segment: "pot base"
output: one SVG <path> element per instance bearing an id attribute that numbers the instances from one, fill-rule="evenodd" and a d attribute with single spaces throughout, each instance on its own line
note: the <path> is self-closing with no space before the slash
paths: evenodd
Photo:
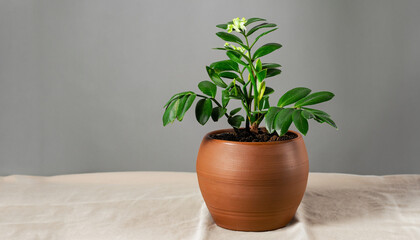
<path id="1" fill-rule="evenodd" d="M 241 231 L 258 232 L 275 230 L 287 226 L 294 216 L 294 214 L 291 216 L 284 216 L 281 212 L 277 215 L 268 216 L 265 214 L 240 214 L 236 213 L 227 215 L 219 212 L 215 209 L 211 207 L 208 207 L 215 222 L 217 226 L 230 230 L 237 231 Z"/>

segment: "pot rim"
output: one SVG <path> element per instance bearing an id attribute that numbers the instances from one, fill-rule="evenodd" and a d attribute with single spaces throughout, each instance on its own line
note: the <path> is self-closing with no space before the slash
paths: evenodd
<path id="1" fill-rule="evenodd" d="M 292 139 L 279 141 L 267 142 L 243 142 L 227 140 L 217 139 L 211 138 L 210 135 L 218 134 L 221 133 L 226 132 L 230 132 L 235 131 L 231 128 L 227 129 L 221 129 L 212 131 L 207 133 L 204 138 L 209 141 L 220 142 L 220 143 L 229 144 L 236 145 L 234 144 L 241 145 L 271 145 L 282 144 L 294 141 L 297 141 L 304 138 L 302 136 L 299 132 L 288 130 L 288 132 L 291 132 L 297 135 L 298 137 Z"/>

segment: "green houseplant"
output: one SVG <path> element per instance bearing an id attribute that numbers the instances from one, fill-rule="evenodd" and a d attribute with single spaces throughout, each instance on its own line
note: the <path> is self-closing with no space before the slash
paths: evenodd
<path id="1" fill-rule="evenodd" d="M 256 43 L 264 36 L 278 29 L 276 25 L 261 18 L 237 18 L 225 24 L 216 25 L 223 30 L 215 34 L 226 42 L 223 47 L 215 48 L 226 53 L 228 59 L 215 62 L 205 67 L 210 81 L 202 81 L 197 85 L 201 93 L 189 91 L 178 93 L 172 96 L 166 104 L 162 120 L 164 126 L 177 120 L 181 121 L 196 99 L 195 112 L 197 121 L 204 126 L 211 117 L 214 122 L 224 117 L 233 128 L 215 131 L 207 134 L 201 143 L 197 159 L 197 173 L 200 189 L 206 204 L 216 224 L 227 229 L 246 231 L 262 231 L 271 230 L 286 226 L 293 217 L 305 192 L 309 171 L 308 156 L 302 136 L 297 132 L 289 130 L 292 122 L 304 136 L 308 131 L 308 120 L 312 119 L 320 123 L 326 123 L 336 128 L 336 125 L 329 115 L 323 111 L 307 107 L 333 99 L 334 94 L 327 91 L 311 93 L 310 89 L 303 87 L 294 88 L 283 94 L 274 105 L 270 104 L 270 98 L 275 90 L 265 85 L 268 80 L 282 73 L 278 63 L 266 63 L 261 60 L 264 56 L 274 52 L 283 46 L 277 43 L 267 43 L 257 48 Z M 243 107 L 228 110 L 229 101 L 239 101 Z M 221 88 L 220 101 L 216 99 L 218 88 Z M 265 128 L 258 127 L 265 120 Z M 239 114 L 243 110 L 244 115 Z M 245 125 L 241 128 L 243 121 Z"/>
<path id="2" fill-rule="evenodd" d="M 270 96 L 275 90 L 267 86 L 265 81 L 281 73 L 280 64 L 274 63 L 263 63 L 260 58 L 277 50 L 283 46 L 277 43 L 268 43 L 253 51 L 256 44 L 260 38 L 278 29 L 275 24 L 264 22 L 266 19 L 258 18 L 242 19 L 236 18 L 230 23 L 217 25 L 217 27 L 227 30 L 215 34 L 226 42 L 224 48 L 214 48 L 226 52 L 228 59 L 212 63 L 205 67 L 211 81 L 203 81 L 198 84 L 201 94 L 188 91 L 175 94 L 165 105 L 166 108 L 163 117 L 164 126 L 177 120 L 182 121 L 186 112 L 192 105 L 196 97 L 200 97 L 196 104 L 195 112 L 197 121 L 203 125 L 211 118 L 216 121 L 225 116 L 229 124 L 234 128 L 238 129 L 245 120 L 245 130 L 256 132 L 263 119 L 269 133 L 276 132 L 280 135 L 284 135 L 288 130 L 292 122 L 301 133 L 305 135 L 308 131 L 308 120 L 313 119 L 320 123 L 326 123 L 336 128 L 336 125 L 327 113 L 307 106 L 327 101 L 334 97 L 333 93 L 325 91 L 311 93 L 310 89 L 302 87 L 295 88 L 286 92 L 278 101 L 276 106 L 270 106 Z M 245 117 L 239 114 L 241 107 L 228 111 L 227 107 L 230 100 L 239 100 L 245 113 Z M 250 37 L 256 35 L 255 33 L 265 29 L 271 29 L 260 34 L 251 42 Z M 216 100 L 218 86 L 221 90 L 220 101 Z M 247 32 L 247 26 L 259 22 L 263 22 L 251 28 Z M 232 34 L 233 30 L 237 32 L 240 37 Z M 295 106 L 286 107 L 292 104 Z"/>

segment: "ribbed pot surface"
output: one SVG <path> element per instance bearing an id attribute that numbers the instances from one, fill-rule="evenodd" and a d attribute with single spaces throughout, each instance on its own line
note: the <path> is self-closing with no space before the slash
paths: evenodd
<path id="1" fill-rule="evenodd" d="M 216 224 L 221 227 L 233 230 L 246 231 L 264 231 L 277 229 L 285 226 L 292 220 L 305 192 L 309 171 L 308 156 L 302 136 L 296 132 L 291 131 L 299 136 L 295 139 L 277 142 L 238 142 L 213 139 L 209 135 L 230 131 L 226 129 L 210 132 L 204 137 L 199 150 L 196 167 L 199 185 L 205 202 Z"/>

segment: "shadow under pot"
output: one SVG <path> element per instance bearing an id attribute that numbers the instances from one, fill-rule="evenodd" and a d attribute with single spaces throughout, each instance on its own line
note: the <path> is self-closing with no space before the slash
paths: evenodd
<path id="1" fill-rule="evenodd" d="M 224 129 L 208 133 L 203 139 L 198 154 L 196 168 L 200 190 L 213 219 L 218 226 L 231 230 L 246 231 L 265 231 L 277 229 L 286 226 L 293 218 L 305 192 L 309 170 L 307 151 L 302 137 L 299 133 L 291 131 L 299 136 L 290 140 L 271 142 L 239 142 L 215 139 L 209 136 L 233 130 Z"/>

